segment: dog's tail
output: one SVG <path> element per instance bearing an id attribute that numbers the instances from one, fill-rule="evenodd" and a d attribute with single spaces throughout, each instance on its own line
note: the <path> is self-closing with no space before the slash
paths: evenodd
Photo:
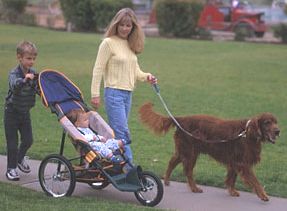
<path id="1" fill-rule="evenodd" d="M 152 103 L 147 103 L 143 105 L 142 105 L 140 109 L 139 110 L 139 117 L 142 123 L 150 128 L 154 133 L 159 135 L 167 133 L 167 132 L 173 124 L 173 120 L 170 118 L 157 113 L 152 109 L 153 105 Z"/>

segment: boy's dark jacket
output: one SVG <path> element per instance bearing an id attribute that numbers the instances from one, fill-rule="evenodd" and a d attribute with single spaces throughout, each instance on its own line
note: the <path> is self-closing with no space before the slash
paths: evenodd
<path id="1" fill-rule="evenodd" d="M 11 70 L 10 74 L 9 75 L 9 90 L 6 99 L 5 105 L 12 108 L 18 112 L 29 112 L 29 111 L 35 104 L 35 94 L 39 94 L 37 86 L 37 80 L 28 80 L 25 82 L 24 80 L 25 76 L 19 64 L 15 69 Z M 29 69 L 29 73 L 31 73 L 36 74 L 35 70 L 31 69 Z"/>

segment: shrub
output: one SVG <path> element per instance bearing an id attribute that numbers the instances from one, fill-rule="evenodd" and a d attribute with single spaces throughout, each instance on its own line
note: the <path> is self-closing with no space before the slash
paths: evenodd
<path id="1" fill-rule="evenodd" d="M 94 20 L 93 21 L 94 13 L 91 8 L 91 0 L 80 0 L 82 1 L 74 0 L 60 0 L 61 8 L 63 12 L 66 22 L 69 23 L 69 22 L 73 25 L 73 29 L 75 30 L 84 31 L 92 31 L 96 30 L 96 24 Z"/>
<path id="2" fill-rule="evenodd" d="M 246 32 L 244 29 L 242 29 L 235 31 L 235 33 L 234 40 L 237 41 L 245 41 L 246 37 L 247 37 Z"/>
<path id="3" fill-rule="evenodd" d="M 274 27 L 274 36 L 278 38 L 281 38 L 282 42 L 283 43 L 287 43 L 287 24 L 284 24 L 282 23 Z"/>
<path id="4" fill-rule="evenodd" d="M 235 34 L 234 40 L 237 41 L 244 41 L 247 39 L 245 38 L 250 38 L 255 36 L 255 33 L 253 29 L 249 24 L 245 23 L 241 23 L 237 24 L 237 25 L 234 30 Z"/>
<path id="5" fill-rule="evenodd" d="M 204 6 L 196 1 L 180 0 L 161 0 L 156 5 L 156 16 L 160 34 L 165 36 L 186 37 L 184 38 L 190 37 L 197 34 L 196 28 L 200 13 L 203 7 Z"/>
<path id="6" fill-rule="evenodd" d="M 118 10 L 124 7 L 132 7 L 132 3 L 131 0 L 116 0 L 118 1 L 110 0 L 80 0 L 82 1 L 74 0 L 60 0 L 61 6 L 66 22 L 70 22 L 75 30 L 86 31 L 99 31 L 108 25 L 112 18 Z"/>
<path id="7" fill-rule="evenodd" d="M 25 8 L 27 4 L 27 0 L 1 0 L 4 8 L 10 10 L 12 10 L 16 12 L 21 14 L 25 12 Z"/>
<path id="8" fill-rule="evenodd" d="M 94 15 L 94 21 L 95 21 L 99 31 L 101 31 L 105 28 L 107 27 L 111 20 L 118 11 L 123 8 L 128 7 L 132 8 L 133 4 L 132 4 L 131 0 L 116 0 L 118 1 L 110 0 L 93 0 L 91 3 L 91 7 L 95 14 Z"/>
<path id="9" fill-rule="evenodd" d="M 211 31 L 207 29 L 201 28 L 199 28 L 197 32 L 198 34 L 199 39 L 202 40 L 213 40 L 213 37 Z"/>
<path id="10" fill-rule="evenodd" d="M 11 23 L 21 23 L 22 19 L 22 15 L 24 14 L 26 5 L 27 5 L 27 0 L 1 0 L 1 19 L 5 20 L 4 21 L 4 22 Z"/>
<path id="11" fill-rule="evenodd" d="M 19 19 L 19 24 L 22 24 L 30 26 L 34 26 L 38 25 L 36 23 L 36 19 L 34 14 L 31 14 L 26 13 L 22 14 L 20 17 L 19 15 L 20 21 Z"/>

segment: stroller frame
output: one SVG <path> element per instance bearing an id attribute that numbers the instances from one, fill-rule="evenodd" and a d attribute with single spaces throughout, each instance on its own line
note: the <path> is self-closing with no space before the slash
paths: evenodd
<path id="1" fill-rule="evenodd" d="M 102 158 L 98 153 L 93 150 L 86 140 L 77 135 L 78 131 L 65 115 L 59 104 L 56 103 L 52 105 L 48 105 L 50 108 L 52 113 L 56 113 L 60 122 L 63 127 L 63 131 L 60 146 L 59 154 L 50 154 L 43 159 L 40 165 L 38 174 L 41 187 L 46 194 L 53 197 L 71 196 L 75 188 L 76 182 L 86 183 L 95 190 L 99 190 L 104 188 L 111 184 L 118 190 L 126 192 L 133 192 L 138 201 L 145 206 L 155 206 L 160 202 L 163 196 L 163 186 L 161 180 L 153 173 L 149 171 L 143 171 L 141 167 L 134 165 L 121 153 L 124 159 L 124 162 L 120 164 L 114 164 Z M 68 159 L 64 155 L 64 150 L 67 134 L 69 135 L 74 146 L 81 155 L 77 157 Z M 54 74 L 59 74 L 70 82 L 62 73 L 54 70 L 44 70 L 39 75 L 39 84 L 44 105 L 48 104 L 44 96 L 44 89 L 41 85 L 41 75 Z M 113 136 L 113 132 L 98 113 L 93 111 L 92 114 L 92 118 L 104 125 L 105 132 L 110 136 Z M 88 111 L 90 110 L 83 101 L 76 101 L 84 110 Z M 77 165 L 71 163 L 76 161 L 78 161 Z M 75 134 L 70 132 L 71 127 Z M 91 128 L 95 130 L 98 128 Z M 124 170 L 128 168 L 129 170 Z"/>

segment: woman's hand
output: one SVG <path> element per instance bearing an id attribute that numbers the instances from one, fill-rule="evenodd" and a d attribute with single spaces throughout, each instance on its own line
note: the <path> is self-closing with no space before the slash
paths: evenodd
<path id="1" fill-rule="evenodd" d="M 151 84 L 157 84 L 157 78 L 156 77 L 152 75 L 148 75 L 147 77 L 147 81 Z"/>
<path id="2" fill-rule="evenodd" d="M 93 108 L 98 109 L 100 106 L 100 97 L 93 97 L 91 100 L 91 104 Z"/>

